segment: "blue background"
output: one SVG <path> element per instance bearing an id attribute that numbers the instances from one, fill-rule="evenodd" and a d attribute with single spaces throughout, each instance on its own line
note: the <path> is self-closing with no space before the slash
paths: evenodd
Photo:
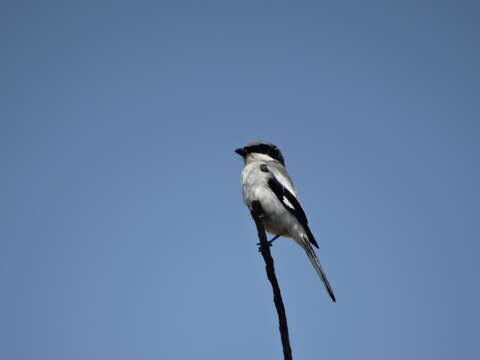
<path id="1" fill-rule="evenodd" d="M 289 322 L 295 359 L 479 359 L 479 310 L 479 95 L 480 91 L 479 8 L 474 1 L 376 2 L 263 1 L 39 2 L 6 1 L 1 4 L 1 145 L 0 349 L 1 359 L 279 359 L 281 349 L 271 292 L 257 248 L 255 228 L 241 200 L 239 177 L 243 162 L 232 150 L 252 140 L 265 139 L 280 146 L 320 246 L 319 254 L 339 301 L 332 304 L 302 250 L 290 239 L 279 239 L 272 248 Z"/>

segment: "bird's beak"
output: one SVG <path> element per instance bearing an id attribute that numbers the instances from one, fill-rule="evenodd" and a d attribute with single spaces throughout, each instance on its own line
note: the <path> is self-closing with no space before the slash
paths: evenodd
<path id="1" fill-rule="evenodd" d="M 236 153 L 243 157 L 245 157 L 247 153 L 246 152 L 244 149 L 245 148 L 239 148 L 235 150 Z"/>

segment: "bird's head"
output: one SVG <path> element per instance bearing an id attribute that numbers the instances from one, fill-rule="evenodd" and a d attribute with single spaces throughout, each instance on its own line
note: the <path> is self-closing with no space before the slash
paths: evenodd
<path id="1" fill-rule="evenodd" d="M 253 161 L 258 160 L 270 161 L 274 160 L 278 161 L 283 165 L 285 165 L 284 159 L 282 154 L 280 150 L 273 144 L 268 142 L 260 141 L 253 141 L 240 148 L 235 150 L 235 152 L 244 158 L 245 162 Z"/>

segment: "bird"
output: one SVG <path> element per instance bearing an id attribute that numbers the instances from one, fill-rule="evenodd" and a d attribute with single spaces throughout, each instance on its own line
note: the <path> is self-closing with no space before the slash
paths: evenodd
<path id="1" fill-rule="evenodd" d="M 286 169 L 284 157 L 278 147 L 267 141 L 252 141 L 234 151 L 244 159 L 244 165 L 241 175 L 241 183 L 243 200 L 246 206 L 252 211 L 254 202 L 260 203 L 262 212 L 260 218 L 266 231 L 275 236 L 269 242 L 270 244 L 280 236 L 291 238 L 303 248 L 305 252 L 333 302 L 337 302 L 329 281 L 317 257 L 313 247 L 318 248 L 318 244 L 309 227 L 306 215 L 300 203 L 293 183 Z"/>

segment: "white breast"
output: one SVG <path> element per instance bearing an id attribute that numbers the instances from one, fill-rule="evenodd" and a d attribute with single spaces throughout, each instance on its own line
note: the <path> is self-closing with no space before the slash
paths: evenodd
<path id="1" fill-rule="evenodd" d="M 264 212 L 263 222 L 266 230 L 270 233 L 296 238 L 291 232 L 301 226 L 293 215 L 292 216 L 275 195 L 268 185 L 268 179 L 271 174 L 260 170 L 260 165 L 269 163 L 261 161 L 254 161 L 246 164 L 241 175 L 243 200 L 250 210 L 253 201 L 259 201 Z M 269 170 L 273 173 L 278 180 L 295 195 L 295 191 L 289 179 L 287 178 L 273 167 L 269 166 Z"/>

